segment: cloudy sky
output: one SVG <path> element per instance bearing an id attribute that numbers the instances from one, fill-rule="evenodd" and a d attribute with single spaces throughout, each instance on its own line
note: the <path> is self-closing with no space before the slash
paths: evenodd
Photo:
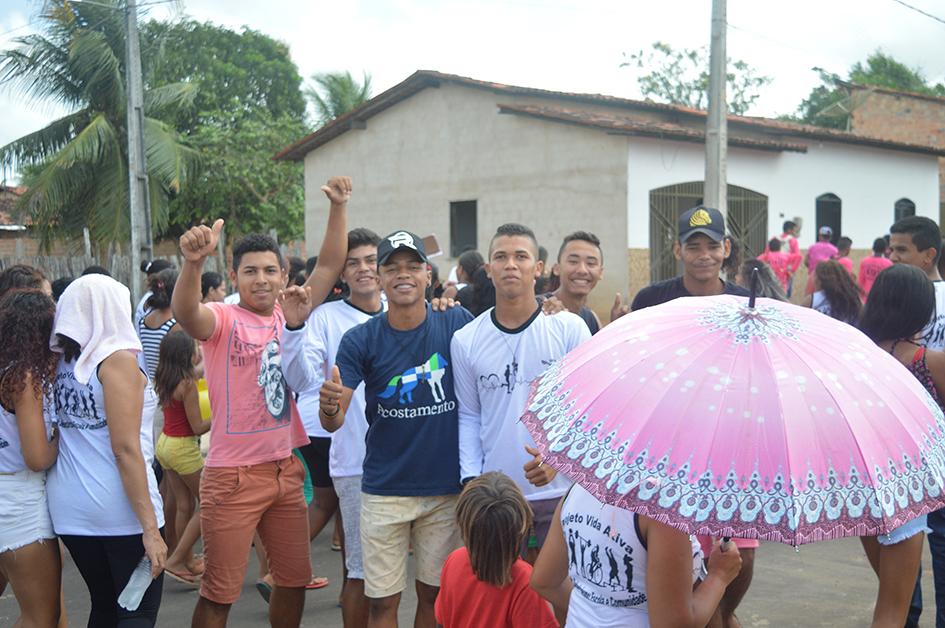
<path id="1" fill-rule="evenodd" d="M 173 0 L 147 7 L 147 15 L 158 18 L 187 16 L 236 28 L 245 25 L 287 42 L 302 75 L 339 70 L 372 74 L 375 94 L 401 81 L 416 69 L 431 69 L 505 83 L 557 90 L 640 97 L 636 82 L 637 70 L 619 67 L 625 55 L 662 40 L 678 48 L 709 44 L 711 0 L 474 0 L 344 0 L 330 3 L 317 0 Z M 878 48 L 913 67 L 920 67 L 930 80 L 945 81 L 945 25 L 891 0 L 796 0 L 792 3 L 751 0 L 728 0 L 728 57 L 744 60 L 773 80 L 749 114 L 769 116 L 792 112 L 817 82 L 814 65 L 844 75 L 850 66 Z M 51 106 L 21 100 L 0 87 L 0 146 L 64 113 Z M 14 38 L 35 30 L 41 0 L 0 0 L 0 48 L 12 47 Z M 909 4 L 945 19 L 945 0 L 906 0 Z"/>

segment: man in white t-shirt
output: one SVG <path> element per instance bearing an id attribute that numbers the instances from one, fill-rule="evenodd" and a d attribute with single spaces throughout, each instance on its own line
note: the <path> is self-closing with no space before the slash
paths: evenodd
<path id="1" fill-rule="evenodd" d="M 939 273 L 937 263 L 942 251 L 942 237 L 938 224 L 926 217 L 911 216 L 898 220 L 890 229 L 890 260 L 894 263 L 913 265 L 925 272 L 935 289 L 936 301 L 936 311 L 933 318 L 920 334 L 917 342 L 926 348 L 940 351 L 945 349 L 945 283 Z M 945 625 L 945 508 L 928 514 L 927 525 L 932 530 L 928 537 L 933 569 L 936 605 L 936 626 Z M 922 609 L 921 576 L 916 584 L 916 591 L 913 597 L 906 623 L 907 628 L 917 626 Z"/>
<path id="2" fill-rule="evenodd" d="M 579 316 L 567 311 L 551 316 L 542 315 L 535 293 L 535 285 L 544 265 L 538 260 L 538 245 L 532 230 L 515 223 L 500 226 L 491 242 L 486 269 L 496 289 L 496 305 L 454 334 L 451 345 L 456 393 L 459 404 L 460 471 L 463 482 L 486 471 L 501 471 L 514 478 L 534 510 L 534 538 L 529 539 L 529 556 L 533 559 L 548 531 L 557 502 L 570 486 L 568 478 L 556 476 L 555 470 L 542 464 L 533 439 L 519 419 L 525 408 L 531 383 L 553 363 L 590 337 L 589 328 Z"/>
<path id="3" fill-rule="evenodd" d="M 373 232 L 362 227 L 348 232 L 348 252 L 341 277 L 351 293 L 347 299 L 324 303 L 313 311 L 306 324 L 306 359 L 317 368 L 320 378 L 317 385 L 301 394 L 298 403 L 303 422 L 310 436 L 324 430 L 318 415 L 318 397 L 322 381 L 330 376 L 341 340 L 347 331 L 384 311 L 377 271 L 377 249 L 381 238 Z M 339 504 L 344 536 L 345 562 L 348 575 L 342 593 L 342 613 L 345 626 L 363 626 L 367 624 L 368 600 L 364 593 L 364 577 L 359 525 L 363 463 L 365 455 L 365 439 L 368 427 L 364 412 L 364 383 L 356 388 L 343 426 L 330 434 L 331 442 L 328 459 L 328 470 Z"/>

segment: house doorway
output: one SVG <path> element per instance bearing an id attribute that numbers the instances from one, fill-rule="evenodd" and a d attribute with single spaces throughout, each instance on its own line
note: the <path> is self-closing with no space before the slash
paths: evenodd
<path id="1" fill-rule="evenodd" d="M 830 227 L 832 231 L 831 242 L 835 245 L 841 236 L 842 216 L 842 202 L 839 196 L 832 193 L 826 193 L 816 197 L 816 223 L 815 227 L 818 234 L 820 228 L 824 226 Z"/>
<path id="2" fill-rule="evenodd" d="M 653 283 L 677 276 L 682 271 L 673 253 L 673 245 L 677 237 L 678 221 L 680 214 L 702 202 L 704 186 L 703 181 L 694 181 L 650 190 L 650 278 Z M 728 196 L 727 231 L 741 247 L 743 260 L 754 257 L 763 252 L 767 240 L 768 206 L 767 196 L 749 189 L 729 184 L 727 188 Z"/>

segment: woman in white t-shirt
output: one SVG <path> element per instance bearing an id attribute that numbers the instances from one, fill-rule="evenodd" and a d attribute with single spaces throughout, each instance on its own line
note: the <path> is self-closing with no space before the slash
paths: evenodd
<path id="1" fill-rule="evenodd" d="M 641 628 L 652 626 L 704 627 L 714 615 L 726 587 L 739 573 L 741 561 L 737 548 L 730 542 L 723 553 L 717 545 L 709 558 L 708 575 L 693 589 L 701 573 L 701 550 L 694 538 L 655 520 L 601 502 L 579 485 L 575 485 L 559 504 L 547 539 L 535 564 L 531 584 L 537 592 L 552 603 L 559 618 L 567 615 L 566 628 Z"/>
<path id="2" fill-rule="evenodd" d="M 62 354 L 53 391 L 60 436 L 59 458 L 48 477 L 49 510 L 55 530 L 68 549 L 89 590 L 91 599 L 89 626 L 114 626 L 133 621 L 135 626 L 154 626 L 160 602 L 167 548 L 162 537 L 163 517 L 161 500 L 152 468 L 153 456 L 152 420 L 157 399 L 136 358 L 142 347 L 131 322 L 129 290 L 105 275 L 88 275 L 73 281 L 61 296 L 57 306 L 51 347 Z M 142 558 L 149 559 L 153 580 L 136 610 L 125 610 L 116 601 Z"/>
<path id="3" fill-rule="evenodd" d="M 52 387 L 58 358 L 49 348 L 49 340 L 56 304 L 40 290 L 15 290 L 7 293 L 0 302 L 0 335 L 7 340 L 0 344 L 0 456 L 0 574 L 11 583 L 21 612 L 20 625 L 53 627 L 59 622 L 61 557 L 48 511 L 46 491 L 46 470 L 56 461 L 58 438 L 49 436 L 50 430 L 44 415 L 44 397 Z"/>

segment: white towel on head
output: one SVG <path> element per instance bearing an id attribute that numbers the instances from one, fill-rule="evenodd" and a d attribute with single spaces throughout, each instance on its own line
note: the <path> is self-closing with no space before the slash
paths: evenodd
<path id="1" fill-rule="evenodd" d="M 50 345 L 51 349 L 61 352 L 56 334 L 61 334 L 77 342 L 81 349 L 81 354 L 77 360 L 74 369 L 76 380 L 82 384 L 87 384 L 94 370 L 110 355 L 123 349 L 141 353 L 142 346 L 131 321 L 131 303 L 129 289 L 112 278 L 104 275 L 94 274 L 78 278 L 69 285 L 58 300 Z"/>

